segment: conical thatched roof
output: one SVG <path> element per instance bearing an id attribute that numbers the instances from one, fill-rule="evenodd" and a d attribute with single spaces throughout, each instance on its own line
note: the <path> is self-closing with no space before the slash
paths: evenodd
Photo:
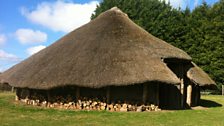
<path id="1" fill-rule="evenodd" d="M 97 88 L 112 85 L 116 86 L 133 84 L 151 81 L 157 81 L 172 84 L 178 84 L 179 80 L 173 72 L 161 60 L 165 58 L 171 58 L 183 60 L 191 60 L 191 57 L 183 51 L 157 38 L 150 34 L 130 20 L 127 15 L 116 8 L 112 8 L 98 16 L 98 17 L 87 24 L 71 32 L 53 44 L 11 68 L 2 74 L 3 80 L 10 83 L 13 87 L 25 87 L 39 89 L 47 89 L 59 86 L 74 85 Z"/>
<path id="2" fill-rule="evenodd" d="M 211 79 L 207 73 L 206 73 L 194 63 L 192 62 L 193 67 L 190 68 L 187 73 L 187 76 L 191 81 L 200 86 L 207 87 L 211 89 L 216 89 L 217 87 L 216 88 L 216 83 Z"/>

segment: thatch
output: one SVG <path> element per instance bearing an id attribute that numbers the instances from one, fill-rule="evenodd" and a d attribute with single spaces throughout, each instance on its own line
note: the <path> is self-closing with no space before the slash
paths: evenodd
<path id="1" fill-rule="evenodd" d="M 87 24 L 71 32 L 53 44 L 11 68 L 2 74 L 4 81 L 8 82 L 15 87 L 25 87 L 39 89 L 47 89 L 59 86 L 72 85 L 97 88 L 112 85 L 119 86 L 146 82 L 151 81 L 157 81 L 172 84 L 178 84 L 179 80 L 173 72 L 162 61 L 162 59 L 171 58 L 188 61 L 192 59 L 187 53 L 157 38 L 150 34 L 130 20 L 127 15 L 116 8 L 113 8 L 105 12 Z"/>
<path id="2" fill-rule="evenodd" d="M 0 81 L 0 91 L 11 91 L 12 89 L 12 87 L 7 83 L 1 83 Z"/>
<path id="3" fill-rule="evenodd" d="M 203 87 L 207 87 L 212 89 L 216 89 L 216 83 L 211 79 L 207 73 L 206 73 L 194 63 L 192 61 L 192 67 L 188 70 L 187 75 L 188 78 L 194 83 L 198 85 Z"/>
<path id="4" fill-rule="evenodd" d="M 3 82 L 0 78 L 0 91 L 11 91 L 12 87 L 7 83 Z M 2 73 L 0 71 L 0 77 Z"/>

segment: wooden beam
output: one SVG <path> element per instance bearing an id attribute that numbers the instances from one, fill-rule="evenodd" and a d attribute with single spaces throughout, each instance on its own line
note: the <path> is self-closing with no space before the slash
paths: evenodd
<path id="1" fill-rule="evenodd" d="M 15 97 L 15 101 L 19 101 L 20 100 L 19 95 L 19 89 L 15 89 L 16 94 Z"/>
<path id="2" fill-rule="evenodd" d="M 50 95 L 50 91 L 48 89 L 47 92 L 47 102 L 49 102 L 51 97 Z"/>
<path id="3" fill-rule="evenodd" d="M 190 83 L 187 87 L 187 101 L 186 101 L 189 107 L 191 107 L 192 103 L 192 85 Z"/>
<path id="4" fill-rule="evenodd" d="M 180 97 L 181 101 L 181 108 L 184 108 L 185 101 L 184 100 L 184 96 L 185 98 L 184 93 L 185 95 L 184 88 L 184 71 L 182 62 L 179 66 L 179 70 L 180 74 L 179 72 L 180 76 L 179 75 L 180 79 L 180 83 L 181 81 L 180 85 L 180 89 L 181 97 L 180 95 L 181 99 Z"/>
<path id="5" fill-rule="evenodd" d="M 15 92 L 15 89 L 12 85 L 11 92 Z"/>
<path id="6" fill-rule="evenodd" d="M 110 87 L 107 87 L 106 90 L 106 101 L 109 105 L 110 101 Z"/>
<path id="7" fill-rule="evenodd" d="M 147 84 L 143 84 L 143 94 L 142 99 L 144 104 L 146 104 L 148 96 L 148 88 Z"/>
<path id="8" fill-rule="evenodd" d="M 77 101 L 80 97 L 80 87 L 76 87 L 76 99 Z"/>
<path id="9" fill-rule="evenodd" d="M 29 99 L 30 97 L 30 89 L 26 88 L 25 90 L 24 88 L 26 95 L 26 99 Z"/>
<path id="10" fill-rule="evenodd" d="M 47 90 L 47 102 L 46 107 L 50 107 L 51 101 L 50 103 L 51 97 L 50 90 Z"/>
<path id="11" fill-rule="evenodd" d="M 157 83 L 156 86 L 156 105 L 159 106 L 159 91 L 160 93 L 159 87 L 159 83 Z"/>

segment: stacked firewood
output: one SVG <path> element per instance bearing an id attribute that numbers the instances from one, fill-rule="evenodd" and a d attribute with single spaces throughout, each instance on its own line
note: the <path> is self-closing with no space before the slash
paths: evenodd
<path id="1" fill-rule="evenodd" d="M 39 100 L 31 100 L 27 98 L 25 99 L 20 99 L 20 101 L 28 105 L 40 106 L 44 107 L 53 108 L 65 109 L 78 110 L 88 110 L 86 111 L 95 110 L 101 110 L 114 111 L 123 112 L 134 111 L 138 112 L 149 111 L 158 111 L 162 110 L 158 108 L 159 107 L 152 104 L 144 105 L 143 103 L 142 105 L 123 103 L 115 103 L 107 104 L 106 102 L 102 102 L 98 100 L 78 100 L 75 102 L 61 103 L 63 102 L 56 102 L 52 103 L 45 101 L 40 102 Z"/>

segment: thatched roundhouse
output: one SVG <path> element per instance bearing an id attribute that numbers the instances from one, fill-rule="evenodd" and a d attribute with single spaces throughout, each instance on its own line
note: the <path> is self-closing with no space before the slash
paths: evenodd
<path id="1" fill-rule="evenodd" d="M 1 79 L 0 82 L 0 92 L 3 91 L 12 91 L 12 87 L 7 83 L 5 82 L 1 82 Z M 1 71 L 0 74 L 1 76 Z"/>
<path id="2" fill-rule="evenodd" d="M 3 91 L 12 91 L 12 87 L 7 83 L 0 83 L 0 92 Z"/>
<path id="3" fill-rule="evenodd" d="M 6 71 L 1 75 L 1 79 L 17 89 L 17 94 L 19 98 L 23 98 L 27 97 L 33 99 L 47 100 L 49 102 L 59 101 L 66 97 L 71 100 L 76 100 L 81 97 L 96 98 L 110 102 L 126 102 L 151 103 L 157 105 L 162 108 L 175 109 L 184 108 L 188 106 L 197 105 L 200 98 L 200 87 L 204 87 L 209 88 L 216 87 L 215 82 L 205 73 L 193 63 L 191 57 L 182 50 L 175 47 L 169 44 L 164 41 L 153 36 L 130 20 L 127 15 L 115 7 L 100 15 L 95 19 L 66 35 L 53 44 L 18 64 Z"/>

